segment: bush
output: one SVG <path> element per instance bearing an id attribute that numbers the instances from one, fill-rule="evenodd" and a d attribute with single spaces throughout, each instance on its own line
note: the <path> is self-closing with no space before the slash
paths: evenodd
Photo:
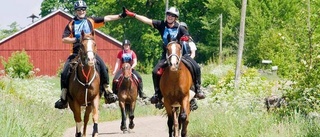
<path id="1" fill-rule="evenodd" d="M 203 75 L 203 81 L 202 85 L 205 87 L 209 86 L 210 85 L 216 85 L 218 82 L 218 77 L 216 75 L 212 74 L 205 74 L 207 75 Z"/>
<path id="2" fill-rule="evenodd" d="M 8 58 L 8 62 L 5 62 L 4 58 L 3 60 L 2 58 L 2 63 L 5 69 L 6 74 L 13 78 L 28 78 L 33 76 L 34 74 L 32 71 L 34 67 L 32 63 L 30 62 L 30 58 L 24 50 L 22 51 L 17 51 L 13 53 L 12 53 L 11 57 Z"/>

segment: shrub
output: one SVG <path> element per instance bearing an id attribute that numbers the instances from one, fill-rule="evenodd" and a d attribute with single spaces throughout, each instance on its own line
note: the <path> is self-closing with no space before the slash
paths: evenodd
<path id="1" fill-rule="evenodd" d="M 209 86 L 210 85 L 216 85 L 218 82 L 218 77 L 216 75 L 212 74 L 205 74 L 207 75 L 203 75 L 203 81 L 202 85 L 205 87 Z"/>
<path id="2" fill-rule="evenodd" d="M 15 78 L 28 78 L 34 75 L 34 73 L 30 73 L 34 67 L 32 63 L 30 62 L 30 58 L 24 50 L 22 51 L 17 51 L 13 53 L 12 53 L 11 57 L 8 58 L 8 62 L 7 62 L 3 59 L 2 58 L 2 63 L 4 67 L 6 72 L 10 77 Z"/>

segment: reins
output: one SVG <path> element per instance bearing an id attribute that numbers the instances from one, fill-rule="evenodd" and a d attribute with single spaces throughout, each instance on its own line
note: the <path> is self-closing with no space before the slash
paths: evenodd
<path id="1" fill-rule="evenodd" d="M 81 81 L 78 77 L 77 70 L 76 70 L 75 71 L 75 75 L 74 80 L 76 79 L 80 84 L 86 88 L 85 95 L 85 106 L 88 106 L 87 95 L 88 97 L 88 89 L 89 87 L 92 83 L 96 77 L 97 73 L 96 75 L 95 65 L 94 65 L 90 67 L 89 68 L 88 72 L 87 73 L 85 72 L 83 63 L 81 59 L 81 58 L 80 56 L 79 61 L 81 65 L 81 69 L 82 75 L 86 78 L 85 83 Z M 94 69 L 94 73 L 91 79 L 90 78 L 90 82 L 89 79 L 90 73 L 92 69 L 93 66 Z M 83 38 L 83 40 L 95 40 L 92 38 Z M 93 50 L 90 50 L 85 53 L 92 52 L 93 52 Z M 78 65 L 77 67 L 76 69 L 78 68 Z M 80 50 L 82 51 L 81 48 Z"/>
<path id="2" fill-rule="evenodd" d="M 180 64 L 182 55 L 182 51 L 180 48 L 180 56 L 176 54 L 170 54 L 169 56 L 167 51 L 166 55 L 167 61 L 170 65 L 170 59 L 169 61 L 170 57 L 175 56 L 178 58 L 178 64 Z M 172 43 L 178 43 L 174 41 L 170 41 L 172 42 L 168 43 L 168 45 Z M 167 50 L 168 50 L 168 49 L 167 48 Z"/>

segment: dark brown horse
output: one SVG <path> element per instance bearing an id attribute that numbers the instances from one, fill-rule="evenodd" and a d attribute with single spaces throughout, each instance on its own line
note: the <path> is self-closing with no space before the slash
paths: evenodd
<path id="1" fill-rule="evenodd" d="M 81 136 L 81 129 L 83 125 L 83 136 L 86 136 L 86 132 L 87 124 L 89 120 L 90 114 L 92 112 L 93 123 L 94 123 L 92 136 L 98 136 L 98 113 L 99 101 L 100 97 L 99 92 L 100 78 L 98 73 L 95 67 L 95 57 L 97 50 L 93 35 L 83 34 L 82 39 L 82 44 L 79 53 L 77 58 L 76 56 L 76 64 L 73 68 L 73 70 L 69 80 L 69 91 L 70 95 L 68 98 L 69 105 L 74 115 L 74 119 L 76 123 L 76 137 Z M 85 111 L 83 124 L 81 118 L 81 106 L 85 106 Z"/>
<path id="2" fill-rule="evenodd" d="M 121 112 L 122 119 L 120 128 L 124 133 L 128 131 L 126 124 L 126 120 L 128 116 L 130 120 L 129 123 L 129 128 L 132 129 L 133 129 L 135 125 L 133 121 L 134 117 L 134 112 L 136 104 L 138 93 L 137 89 L 138 91 L 136 80 L 133 76 L 132 73 L 131 65 L 128 63 L 123 63 L 122 66 L 121 70 L 122 72 L 120 79 L 118 83 L 118 88 L 117 86 L 118 94 L 119 104 Z"/>
<path id="3" fill-rule="evenodd" d="M 189 102 L 191 97 L 190 89 L 192 85 L 192 78 L 191 74 L 186 66 L 181 62 L 182 54 L 182 50 L 180 44 L 176 42 L 170 42 L 167 46 L 167 59 L 168 67 L 166 67 L 162 76 L 160 80 L 160 89 L 163 96 L 163 102 L 167 113 L 168 119 L 167 123 L 169 132 L 169 137 L 175 136 L 176 137 L 180 136 L 180 130 L 182 127 L 181 134 L 182 137 L 187 137 L 187 127 L 189 122 L 190 106 Z"/>

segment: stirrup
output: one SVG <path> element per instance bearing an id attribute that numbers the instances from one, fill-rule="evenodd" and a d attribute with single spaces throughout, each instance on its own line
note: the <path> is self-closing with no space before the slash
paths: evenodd
<path id="1" fill-rule="evenodd" d="M 118 100 L 118 96 L 112 93 L 108 94 L 104 94 L 105 100 L 105 104 L 110 104 L 116 102 Z"/>
<path id="2" fill-rule="evenodd" d="M 159 102 L 155 104 L 155 107 L 159 109 L 163 109 L 164 107 L 163 103 L 164 102 L 160 101 Z"/>
<path id="3" fill-rule="evenodd" d="M 68 104 L 67 100 L 65 100 L 59 99 L 56 103 L 55 101 L 55 106 L 54 107 L 58 109 L 63 109 L 68 108 Z"/>
<path id="4" fill-rule="evenodd" d="M 159 98 L 157 94 L 156 94 L 154 95 L 150 98 L 150 100 L 151 104 L 155 104 L 159 102 L 160 99 Z"/>
<path id="5" fill-rule="evenodd" d="M 194 98 L 190 100 L 190 110 L 193 111 L 198 109 L 198 104 L 197 106 L 196 99 Z"/>

